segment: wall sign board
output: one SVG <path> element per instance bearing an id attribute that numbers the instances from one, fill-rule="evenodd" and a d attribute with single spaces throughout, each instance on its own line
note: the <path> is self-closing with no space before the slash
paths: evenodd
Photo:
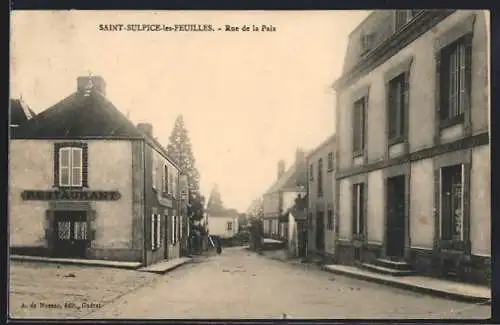
<path id="1" fill-rule="evenodd" d="M 21 196 L 23 200 L 50 201 L 116 201 L 121 198 L 121 194 L 117 191 L 93 191 L 71 190 L 51 190 L 47 191 L 43 190 L 26 190 L 22 192 Z"/>

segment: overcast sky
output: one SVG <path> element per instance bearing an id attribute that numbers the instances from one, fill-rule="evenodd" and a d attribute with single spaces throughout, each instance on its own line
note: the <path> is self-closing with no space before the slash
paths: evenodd
<path id="1" fill-rule="evenodd" d="M 152 122 L 154 134 L 166 148 L 176 115 L 182 114 L 192 142 L 196 163 L 201 175 L 201 191 L 207 195 L 214 183 L 218 184 L 224 205 L 245 212 L 252 200 L 261 195 L 276 179 L 278 159 L 285 159 L 288 167 L 292 164 L 296 146 L 312 149 L 335 131 L 335 97 L 329 85 L 340 76 L 349 33 L 367 16 L 368 11 L 339 11 L 237 12 L 195 11 L 163 12 L 29 11 L 13 12 L 11 28 L 11 97 L 21 97 L 38 113 L 76 91 L 76 76 L 92 74 L 103 76 L 107 82 L 107 98 L 135 123 Z M 276 32 L 105 32 L 98 29 L 99 24 L 213 24 L 216 28 L 230 24 L 234 26 L 267 24 L 276 27 Z"/>

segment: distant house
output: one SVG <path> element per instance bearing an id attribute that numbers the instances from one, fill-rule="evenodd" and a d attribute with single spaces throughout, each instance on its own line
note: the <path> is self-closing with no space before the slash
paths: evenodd
<path id="1" fill-rule="evenodd" d="M 10 104 L 9 125 L 11 134 L 13 134 L 18 127 L 35 116 L 36 114 L 26 103 L 22 98 L 17 99 L 11 99 Z"/>
<path id="2" fill-rule="evenodd" d="M 294 201 L 298 194 L 305 195 L 306 193 L 307 172 L 306 168 L 305 151 L 299 148 L 296 151 L 295 161 L 289 169 L 285 171 L 285 161 L 278 161 L 278 172 L 276 181 L 263 196 L 263 221 L 264 235 L 268 237 L 273 237 L 279 239 L 286 239 L 288 232 L 288 216 L 284 213 L 294 205 Z"/>
<path id="3" fill-rule="evenodd" d="M 307 255 L 308 234 L 307 203 L 307 196 L 303 196 L 299 193 L 293 206 L 287 210 L 286 214 L 288 217 L 288 232 L 287 237 L 288 257 L 306 257 Z"/>
<path id="4" fill-rule="evenodd" d="M 104 80 L 97 76 L 77 78 L 77 91 L 19 126 L 10 141 L 9 210 L 11 254 L 23 254 L 124 261 L 137 261 L 147 265 L 160 260 L 179 257 L 179 242 L 184 231 L 181 227 L 181 204 L 178 185 L 179 169 L 167 155 L 165 150 L 154 138 L 151 124 L 133 125 L 106 97 Z"/>
<path id="5" fill-rule="evenodd" d="M 222 238 L 230 238 L 236 235 L 239 229 L 238 211 L 227 210 L 214 214 L 208 213 L 208 226 L 210 235 L 220 236 Z"/>
<path id="6" fill-rule="evenodd" d="M 308 201 L 308 213 L 309 227 L 308 250 L 322 257 L 326 260 L 333 260 L 335 253 L 335 233 L 334 228 L 336 224 L 335 211 L 335 141 L 335 134 L 325 140 L 317 147 L 310 152 L 306 158 L 308 169 L 308 191 L 307 195 Z"/>

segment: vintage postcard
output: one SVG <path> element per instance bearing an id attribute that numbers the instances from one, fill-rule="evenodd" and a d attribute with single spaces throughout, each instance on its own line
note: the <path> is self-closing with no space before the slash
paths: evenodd
<path id="1" fill-rule="evenodd" d="M 11 11 L 8 220 L 9 224 L 9 315 L 11 319 L 315 319 L 487 319 L 491 318 L 490 105 L 490 13 L 483 10 L 395 10 L 265 11 L 78 11 Z"/>

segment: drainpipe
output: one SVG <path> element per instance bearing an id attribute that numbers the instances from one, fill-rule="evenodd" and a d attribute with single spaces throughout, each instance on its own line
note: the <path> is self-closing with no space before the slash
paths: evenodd
<path id="1" fill-rule="evenodd" d="M 146 235 L 146 229 L 147 201 L 147 186 L 146 175 L 147 177 L 146 168 L 146 149 L 145 140 L 141 140 L 141 149 L 143 164 L 143 191 L 144 204 L 143 213 L 143 265 L 147 267 L 147 239 L 145 235 Z"/>

